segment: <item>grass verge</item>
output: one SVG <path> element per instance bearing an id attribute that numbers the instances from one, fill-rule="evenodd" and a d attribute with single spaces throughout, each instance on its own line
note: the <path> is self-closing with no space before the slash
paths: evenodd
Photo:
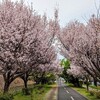
<path id="1" fill-rule="evenodd" d="M 93 89 L 100 90 L 100 86 L 96 86 L 98 87 L 92 85 L 88 86 Z"/>
<path id="2" fill-rule="evenodd" d="M 35 85 L 34 87 L 31 95 L 23 95 L 21 91 L 20 91 L 14 96 L 14 100 L 44 100 L 45 94 L 54 86 L 52 85 Z"/>
<path id="3" fill-rule="evenodd" d="M 94 96 L 89 95 L 91 94 L 85 89 L 87 88 L 81 87 L 83 88 L 74 87 L 73 84 L 66 83 L 68 84 L 66 85 L 70 87 L 85 97 L 89 100 L 100 100 L 100 99 L 98 99 Z"/>

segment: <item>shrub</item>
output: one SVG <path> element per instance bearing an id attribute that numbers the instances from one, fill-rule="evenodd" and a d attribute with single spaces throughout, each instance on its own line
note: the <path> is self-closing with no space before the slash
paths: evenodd
<path id="1" fill-rule="evenodd" d="M 44 93 L 44 89 L 41 89 L 41 90 L 37 92 L 40 94 Z"/>
<path id="2" fill-rule="evenodd" d="M 96 98 L 99 99 L 100 99 L 100 91 L 96 91 L 95 94 Z"/>
<path id="3" fill-rule="evenodd" d="M 81 79 L 79 82 L 80 87 L 82 87 L 83 83 L 83 81 Z"/>
<path id="4" fill-rule="evenodd" d="M 12 94 L 3 94 L 5 95 L 1 94 L 0 95 L 0 100 L 13 100 L 14 98 Z"/>
<path id="5" fill-rule="evenodd" d="M 38 85 L 37 88 L 39 90 L 41 90 L 43 87 L 43 85 Z"/>
<path id="6" fill-rule="evenodd" d="M 90 90 L 89 92 L 92 97 L 95 93 L 95 91 L 94 90 Z"/>
<path id="7" fill-rule="evenodd" d="M 23 88 L 22 91 L 23 95 L 30 95 L 31 94 L 33 89 L 31 88 Z"/>

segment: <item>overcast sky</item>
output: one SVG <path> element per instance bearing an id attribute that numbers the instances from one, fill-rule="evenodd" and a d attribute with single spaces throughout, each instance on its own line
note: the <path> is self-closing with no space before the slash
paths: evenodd
<path id="1" fill-rule="evenodd" d="M 95 4 L 98 8 L 100 4 L 100 0 L 22 0 L 25 1 L 26 4 L 31 4 L 32 2 L 34 10 L 36 10 L 39 14 L 43 15 L 45 13 L 47 14 L 48 18 L 53 18 L 54 13 L 54 9 L 57 8 L 59 8 L 59 21 L 61 26 L 65 26 L 68 22 L 73 20 L 77 20 L 81 22 L 86 23 L 86 22 L 90 17 L 92 14 L 96 13 L 96 9 Z M 19 0 L 11 0 L 14 1 L 21 1 Z M 0 0 L 1 1 L 3 0 Z"/>
<path id="2" fill-rule="evenodd" d="M 67 25 L 65 24 L 72 20 L 76 20 L 76 19 L 80 21 L 81 22 L 85 23 L 86 21 L 84 20 L 88 20 L 88 18 L 94 13 L 96 13 L 95 3 L 97 7 L 100 3 L 100 0 L 24 0 L 25 2 L 30 4 L 31 2 L 33 3 L 33 7 L 38 13 L 43 15 L 45 11 L 50 19 L 51 18 L 53 17 L 55 7 L 59 8 L 59 17 L 60 23 L 62 26 Z M 15 1 L 17 0 L 13 0 L 11 1 Z"/>

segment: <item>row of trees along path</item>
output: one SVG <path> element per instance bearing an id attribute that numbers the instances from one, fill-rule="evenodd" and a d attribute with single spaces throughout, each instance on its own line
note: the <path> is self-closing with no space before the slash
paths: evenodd
<path id="1" fill-rule="evenodd" d="M 58 46 L 60 52 L 64 57 L 69 59 L 71 63 L 71 70 L 70 68 L 69 73 L 76 77 L 81 77 L 79 76 L 85 77 L 88 82 L 90 75 L 94 80 L 96 86 L 97 81 L 99 81 L 100 83 L 100 16 L 99 12 L 98 12 L 96 17 L 96 15 L 91 16 L 86 25 L 77 21 L 75 21 L 68 23 L 65 27 L 61 28 L 59 24 L 58 15 L 58 10 L 55 10 L 54 17 L 54 19 L 52 19 L 48 20 L 46 14 L 42 16 L 38 14 L 37 13 L 37 12 L 33 10 L 32 6 L 26 6 L 23 1 L 14 3 L 9 0 L 3 0 L 0 4 L 0 74 L 3 75 L 4 81 L 5 82 L 4 87 L 4 93 L 6 93 L 7 92 L 10 85 L 17 77 L 21 77 L 23 79 L 25 87 L 27 88 L 27 84 L 28 78 L 32 74 L 36 80 L 40 72 L 40 76 L 46 75 L 46 73 L 51 72 L 55 74 L 56 74 L 61 71 L 60 65 L 58 61 L 57 60 L 56 46 Z M 58 44 L 54 43 L 55 39 L 57 40 Z"/>
<path id="2" fill-rule="evenodd" d="M 45 13 L 43 16 L 39 15 L 36 11 L 33 10 L 32 6 L 26 6 L 23 1 L 23 0 L 19 2 L 15 2 L 15 3 L 10 0 L 3 0 L 0 4 L 0 74 L 3 75 L 4 81 L 4 93 L 8 92 L 9 87 L 12 82 L 18 77 L 22 78 L 24 82 L 25 88 L 27 88 L 27 84 L 28 78 L 30 75 L 38 76 L 38 75 L 42 76 L 47 74 L 48 73 L 52 73 L 56 74 L 60 70 L 59 63 L 56 59 L 57 53 L 56 55 L 55 48 L 52 44 L 56 33 L 59 26 L 57 26 L 57 18 L 56 13 L 57 11 L 55 10 L 54 20 L 52 19 L 48 20 Z M 56 63 L 56 67 L 55 65 Z"/>

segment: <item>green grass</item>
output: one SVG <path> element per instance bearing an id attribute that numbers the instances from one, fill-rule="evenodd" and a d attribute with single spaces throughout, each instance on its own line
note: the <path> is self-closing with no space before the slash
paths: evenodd
<path id="1" fill-rule="evenodd" d="M 94 96 L 91 96 L 89 92 L 85 90 L 87 89 L 83 88 L 79 88 L 73 87 L 73 89 L 80 93 L 80 94 L 84 96 L 89 100 L 100 100 L 98 99 Z"/>
<path id="2" fill-rule="evenodd" d="M 90 85 L 89 87 L 95 89 L 100 90 L 100 86 L 96 86 L 98 87 Z"/>
<path id="3" fill-rule="evenodd" d="M 14 96 L 14 100 L 44 100 L 45 95 L 52 87 L 52 85 L 36 85 L 33 89 L 32 94 L 27 96 L 23 95 L 21 91 Z"/>
<path id="4" fill-rule="evenodd" d="M 20 91 L 18 94 L 14 96 L 14 100 L 31 100 L 30 94 L 29 96 L 27 96 L 22 95 L 22 94 Z"/>
<path id="5" fill-rule="evenodd" d="M 71 84 L 67 83 L 67 86 L 71 87 L 73 89 L 78 92 L 82 95 L 84 96 L 89 100 L 100 100 L 100 99 L 98 99 L 94 96 L 89 95 L 91 94 L 86 90 L 87 89 L 83 87 L 81 88 L 74 87 L 73 84 Z"/>

